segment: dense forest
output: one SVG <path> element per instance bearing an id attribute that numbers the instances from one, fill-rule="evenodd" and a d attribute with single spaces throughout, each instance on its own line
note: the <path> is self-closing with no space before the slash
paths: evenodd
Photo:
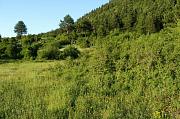
<path id="1" fill-rule="evenodd" d="M 55 64 L 46 66 L 49 68 L 40 70 L 39 68 L 31 70 L 30 66 L 23 68 L 29 72 L 38 71 L 25 79 L 21 70 L 21 74 L 16 77 L 6 77 L 3 75 L 0 76 L 0 118 L 5 119 L 41 119 L 66 119 L 70 118 L 81 119 L 170 119 L 180 119 L 180 24 L 180 0 L 110 0 L 108 3 L 84 15 L 76 21 L 68 14 L 59 23 L 59 28 L 55 30 L 35 35 L 26 35 L 27 29 L 23 21 L 19 21 L 15 26 L 14 30 L 18 37 L 6 38 L 0 37 L 0 67 L 13 62 L 17 68 L 16 64 L 24 66 L 23 62 L 41 62 L 45 63 L 50 62 L 55 62 Z"/>

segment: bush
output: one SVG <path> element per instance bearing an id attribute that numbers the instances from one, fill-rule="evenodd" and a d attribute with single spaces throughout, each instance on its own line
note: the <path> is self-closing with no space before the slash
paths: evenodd
<path id="1" fill-rule="evenodd" d="M 18 40 L 14 38 L 13 38 L 11 39 L 10 39 L 9 43 L 7 45 L 5 53 L 8 57 L 8 58 L 13 59 L 18 59 L 22 58 L 22 56 L 20 52 L 21 52 L 22 48 L 22 47 Z"/>
<path id="2" fill-rule="evenodd" d="M 78 48 L 76 48 L 72 46 L 68 46 L 63 50 L 59 51 L 61 50 L 57 47 L 53 45 L 49 45 L 47 46 L 42 49 L 38 51 L 38 57 L 39 59 L 52 60 L 64 59 L 68 57 L 73 58 L 71 59 L 75 59 L 78 58 L 78 57 L 80 53 L 77 49 Z"/>
<path id="3" fill-rule="evenodd" d="M 81 37 L 83 38 L 78 38 L 77 43 L 76 41 L 77 45 L 78 45 L 82 48 L 87 48 L 91 47 L 92 43 L 91 45 L 90 39 L 85 37 L 86 38 Z"/>
<path id="4" fill-rule="evenodd" d="M 70 44 L 70 42 L 68 41 L 60 40 L 56 40 L 52 42 L 49 44 L 53 47 L 56 47 L 60 49 L 61 48 L 62 48 L 66 45 Z"/>
<path id="5" fill-rule="evenodd" d="M 22 52 L 21 53 L 24 57 L 24 59 L 34 59 L 32 60 L 36 59 L 38 50 L 41 46 L 41 44 L 39 43 L 35 43 L 37 44 L 34 44 L 30 46 L 23 48 Z"/>
<path id="6" fill-rule="evenodd" d="M 58 41 L 58 45 L 59 43 L 62 47 L 62 45 L 66 45 L 71 44 L 71 41 L 67 35 L 63 34 L 59 35 L 56 37 L 56 40 Z"/>
<path id="7" fill-rule="evenodd" d="M 65 48 L 63 52 L 64 52 L 64 57 L 67 58 L 65 57 L 69 57 L 73 59 L 79 58 L 78 57 L 80 53 L 78 49 L 72 46 L 69 46 Z"/>
<path id="8" fill-rule="evenodd" d="M 59 59 L 59 56 L 60 52 L 58 48 L 56 47 L 48 46 L 43 49 L 38 51 L 38 56 L 40 59 L 44 59 L 49 60 Z"/>
<path id="9" fill-rule="evenodd" d="M 8 56 L 5 54 L 6 48 L 6 47 L 0 44 L 0 59 L 4 59 Z"/>

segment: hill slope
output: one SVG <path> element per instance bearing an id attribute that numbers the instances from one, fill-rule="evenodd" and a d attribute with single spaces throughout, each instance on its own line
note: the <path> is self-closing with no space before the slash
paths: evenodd
<path id="1" fill-rule="evenodd" d="M 94 27 L 95 32 L 99 35 L 101 35 L 108 34 L 111 30 L 116 29 L 132 31 L 138 31 L 142 33 L 150 33 L 157 32 L 164 28 L 164 27 L 168 26 L 173 23 L 176 23 L 176 19 L 180 16 L 180 1 L 178 0 L 111 0 L 110 2 L 95 10 L 82 17 L 82 18 L 78 20 L 80 21 L 84 19 L 90 19 Z"/>

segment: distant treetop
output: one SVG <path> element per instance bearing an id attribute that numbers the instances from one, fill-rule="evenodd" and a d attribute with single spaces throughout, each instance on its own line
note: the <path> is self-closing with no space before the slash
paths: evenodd
<path id="1" fill-rule="evenodd" d="M 59 23 L 60 28 L 64 30 L 68 33 L 73 30 L 74 20 L 70 15 L 66 15 L 64 18 L 64 20 L 60 20 L 60 25 Z"/>
<path id="2" fill-rule="evenodd" d="M 15 26 L 14 28 L 14 32 L 17 33 L 17 36 L 22 36 L 23 34 L 27 34 L 27 30 L 26 26 L 23 21 L 18 21 L 18 22 Z"/>

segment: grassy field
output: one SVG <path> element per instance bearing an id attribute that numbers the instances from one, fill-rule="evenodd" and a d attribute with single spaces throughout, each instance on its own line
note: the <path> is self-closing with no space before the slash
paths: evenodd
<path id="1" fill-rule="evenodd" d="M 44 118 L 48 118 L 47 113 L 57 109 L 63 105 L 65 99 L 63 99 L 64 95 L 65 93 L 63 89 L 66 89 L 63 87 L 68 85 L 62 85 L 66 82 L 60 80 L 53 71 L 51 71 L 55 66 L 61 63 L 61 62 L 56 61 L 52 61 L 50 62 L 19 62 L 0 64 L 0 118 L 5 119 L 3 118 L 13 119 L 22 118 L 20 119 L 31 118 L 29 119 L 38 118 L 36 119 Z M 52 115 L 51 118 L 53 117 Z"/>

